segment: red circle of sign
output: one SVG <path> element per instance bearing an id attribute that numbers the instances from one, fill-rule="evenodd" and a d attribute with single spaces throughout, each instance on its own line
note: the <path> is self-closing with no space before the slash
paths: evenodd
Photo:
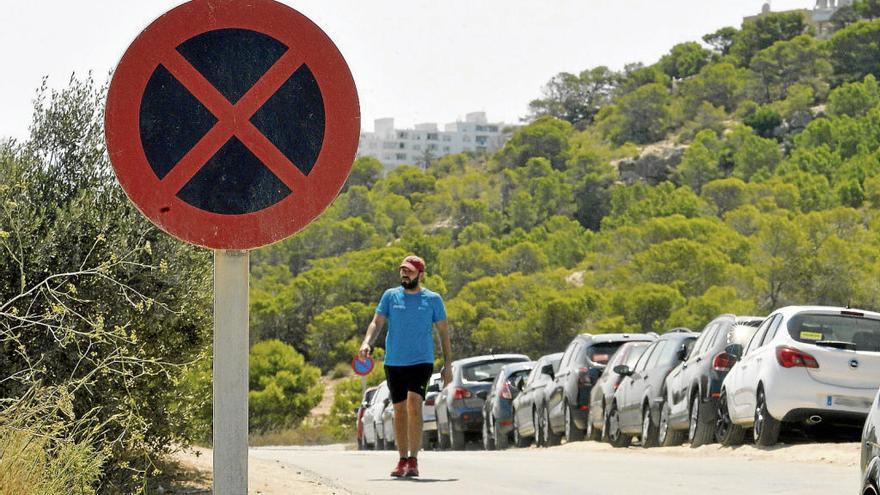
<path id="1" fill-rule="evenodd" d="M 359 371 L 356 365 L 357 362 L 363 362 L 356 355 L 351 362 L 351 366 L 354 373 L 359 376 L 365 376 L 371 373 L 374 368 L 375 364 L 375 360 L 371 357 L 367 357 L 364 361 L 369 360 L 370 364 L 366 371 L 362 372 Z"/>
<path id="2" fill-rule="evenodd" d="M 348 177 L 358 144 L 360 128 L 359 104 L 355 84 L 344 58 L 327 35 L 309 19 L 293 9 L 272 0 L 233 1 L 229 0 L 193 0 L 169 11 L 150 24 L 131 44 L 119 62 L 109 88 L 105 113 L 105 134 L 109 155 L 117 177 L 127 195 L 147 218 L 164 231 L 184 241 L 214 249 L 250 249 L 281 240 L 297 232 L 317 217 L 333 200 Z M 160 180 L 147 161 L 140 136 L 139 117 L 141 101 L 148 81 L 159 64 L 172 62 L 178 45 L 202 33 L 225 28 L 247 29 L 265 34 L 286 45 L 290 54 L 309 67 L 320 88 L 325 108 L 324 141 L 316 162 L 308 176 L 288 173 L 297 183 L 289 196 L 275 204 L 256 212 L 238 215 L 224 215 L 200 210 L 175 196 L 182 185 L 165 182 L 173 173 Z M 224 134 L 219 128 L 227 121 L 235 121 L 235 117 L 216 115 L 219 123 L 201 139 Z M 275 171 L 284 165 L 291 169 L 289 161 L 271 168 Z M 189 171 L 194 174 L 201 165 Z M 175 168 L 182 166 L 185 158 Z"/>

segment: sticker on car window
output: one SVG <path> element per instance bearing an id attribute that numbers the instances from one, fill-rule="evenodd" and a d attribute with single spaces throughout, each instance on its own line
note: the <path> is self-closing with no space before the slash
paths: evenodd
<path id="1" fill-rule="evenodd" d="M 801 339 L 810 340 L 822 340 L 823 336 L 823 334 L 818 332 L 802 331 L 800 333 L 800 337 Z"/>

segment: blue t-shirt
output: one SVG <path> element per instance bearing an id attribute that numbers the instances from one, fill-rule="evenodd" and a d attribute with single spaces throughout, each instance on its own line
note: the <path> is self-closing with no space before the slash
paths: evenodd
<path id="1" fill-rule="evenodd" d="M 385 290 L 375 312 L 387 318 L 388 327 L 385 343 L 386 351 L 384 365 L 405 366 L 434 362 L 434 344 L 432 331 L 433 323 L 446 319 L 445 307 L 441 295 L 423 288 L 418 294 L 407 294 L 401 286 Z"/>

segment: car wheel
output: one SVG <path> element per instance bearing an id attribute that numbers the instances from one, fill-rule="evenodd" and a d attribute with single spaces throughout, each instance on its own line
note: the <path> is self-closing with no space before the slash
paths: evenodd
<path id="1" fill-rule="evenodd" d="M 496 450 L 503 450 L 507 449 L 509 445 L 508 436 L 506 433 L 502 433 L 500 430 L 496 419 L 493 418 L 492 423 L 491 432 L 494 442 Z"/>
<path id="2" fill-rule="evenodd" d="M 513 433 L 514 441 L 514 445 L 519 448 L 522 448 L 530 446 L 532 440 L 528 437 L 524 437 L 520 434 L 518 422 L 514 419 Z M 516 418 L 516 415 L 513 417 Z"/>
<path id="3" fill-rule="evenodd" d="M 692 398 L 689 420 L 688 439 L 692 448 L 695 448 L 712 442 L 714 433 L 713 428 L 714 422 L 709 413 L 708 409 L 708 405 L 703 403 L 700 399 L 699 392 Z"/>
<path id="4" fill-rule="evenodd" d="M 643 412 L 641 436 L 641 444 L 643 448 L 650 448 L 658 445 L 658 428 L 654 423 L 650 409 L 650 407 L 646 405 Z"/>
<path id="5" fill-rule="evenodd" d="M 423 431 L 422 436 L 422 449 L 427 451 L 432 449 L 432 433 L 429 431 Z"/>
<path id="6" fill-rule="evenodd" d="M 607 434 L 609 442 L 612 446 L 619 448 L 628 447 L 631 442 L 631 436 L 623 433 L 620 429 L 620 423 L 619 412 L 616 403 L 614 401 L 608 414 L 608 418 L 606 426 Z"/>
<path id="7" fill-rule="evenodd" d="M 742 427 L 733 423 L 729 413 L 726 391 L 723 391 L 719 399 L 716 412 L 715 429 L 714 435 L 717 442 L 725 446 L 733 446 L 742 444 L 745 436 L 745 429 Z"/>
<path id="8" fill-rule="evenodd" d="M 593 441 L 597 441 L 601 440 L 602 432 L 600 429 L 596 428 L 593 424 L 592 417 L 588 416 L 587 422 L 586 439 Z"/>
<path id="9" fill-rule="evenodd" d="M 364 450 L 364 444 L 362 438 L 358 438 L 357 441 L 357 448 L 359 451 Z"/>
<path id="10" fill-rule="evenodd" d="M 778 441 L 781 426 L 781 422 L 773 418 L 767 410 L 765 393 L 763 389 L 759 389 L 757 396 L 754 422 L 753 435 L 756 446 L 770 446 L 775 445 Z"/>
<path id="11" fill-rule="evenodd" d="M 484 418 L 483 422 L 482 431 L 482 441 L 484 450 L 495 450 L 495 446 L 494 437 L 491 432 L 489 428 L 489 422 L 487 418 Z"/>
<path id="12" fill-rule="evenodd" d="M 437 415 L 438 421 L 437 425 L 438 427 L 437 432 L 438 438 L 437 442 L 438 450 L 444 450 L 449 449 L 450 445 L 450 440 L 449 436 L 445 434 L 443 429 L 440 424 L 439 419 L 439 414 Z"/>
<path id="13" fill-rule="evenodd" d="M 540 447 L 544 447 L 544 435 L 543 437 L 544 430 L 542 422 L 543 418 L 543 415 L 538 413 L 537 409 L 533 411 L 533 424 L 535 432 L 534 435 L 536 446 Z"/>
<path id="14" fill-rule="evenodd" d="M 564 408 L 564 415 L 565 437 L 567 443 L 583 440 L 584 438 L 584 432 L 577 427 L 570 407 L 566 401 L 563 406 Z"/>
<path id="15" fill-rule="evenodd" d="M 374 450 L 385 450 L 385 443 L 384 438 L 379 438 L 377 433 L 377 438 L 375 443 Z"/>
<path id="16" fill-rule="evenodd" d="M 553 432 L 551 425 L 549 413 L 549 408 L 544 407 L 544 416 L 543 421 L 545 446 L 555 446 L 560 444 L 561 442 L 562 435 L 557 433 Z"/>
<path id="17" fill-rule="evenodd" d="M 455 430 L 451 417 L 448 423 L 449 436 L 450 438 L 450 448 L 453 450 L 464 450 L 465 445 L 464 434 L 463 432 Z"/>
<path id="18" fill-rule="evenodd" d="M 670 427 L 669 421 L 669 417 L 671 413 L 671 409 L 668 403 L 665 401 L 661 409 L 660 420 L 658 427 L 658 444 L 661 446 L 676 446 L 682 444 L 684 441 L 684 432 L 679 430 L 675 430 Z"/>

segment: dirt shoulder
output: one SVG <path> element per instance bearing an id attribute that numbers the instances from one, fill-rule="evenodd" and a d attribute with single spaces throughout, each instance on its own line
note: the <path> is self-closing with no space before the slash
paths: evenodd
<path id="1" fill-rule="evenodd" d="M 294 493 L 298 495 L 349 495 L 347 491 L 329 485 L 314 474 L 273 461 L 250 458 L 248 462 L 248 493 L 254 495 L 288 495 Z M 183 467 L 198 473 L 199 486 L 190 485 L 190 491 L 180 493 L 211 493 L 211 487 L 213 467 L 213 454 L 211 449 L 195 447 L 175 454 L 172 458 Z"/>

